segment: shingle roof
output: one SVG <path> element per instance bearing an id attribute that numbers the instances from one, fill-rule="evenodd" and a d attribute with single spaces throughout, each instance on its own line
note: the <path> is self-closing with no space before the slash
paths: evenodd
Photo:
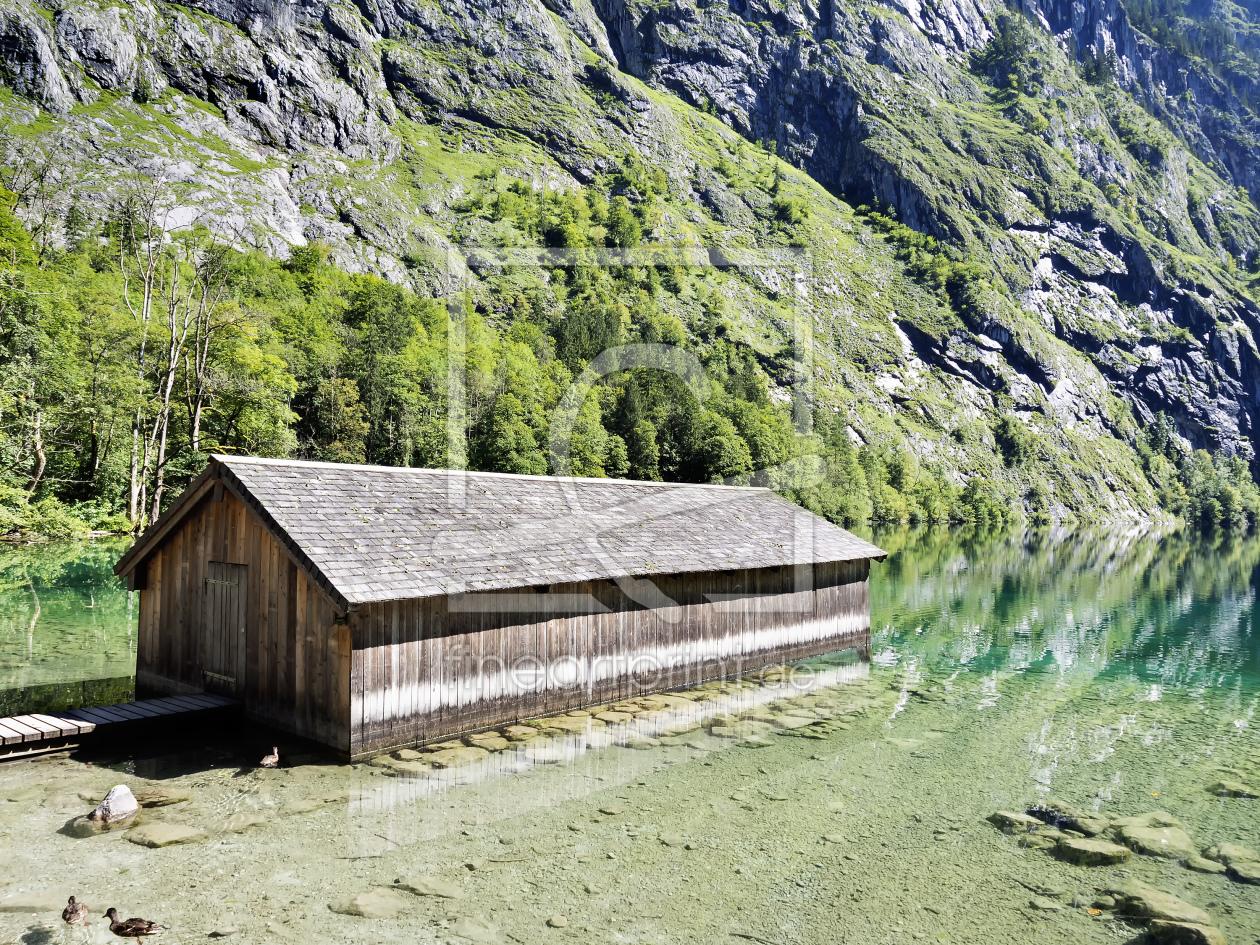
<path id="1" fill-rule="evenodd" d="M 882 558 L 885 552 L 765 489 L 366 466 L 215 456 L 225 482 L 253 509 L 325 589 L 349 604 L 610 578 Z"/>

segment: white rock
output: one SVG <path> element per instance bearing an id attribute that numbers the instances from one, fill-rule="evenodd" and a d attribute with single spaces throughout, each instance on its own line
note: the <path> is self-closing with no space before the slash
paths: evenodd
<path id="1" fill-rule="evenodd" d="M 135 815 L 139 810 L 139 804 L 129 788 L 125 785 L 114 785 L 97 807 L 88 815 L 90 820 L 107 825 L 115 824 Z"/>

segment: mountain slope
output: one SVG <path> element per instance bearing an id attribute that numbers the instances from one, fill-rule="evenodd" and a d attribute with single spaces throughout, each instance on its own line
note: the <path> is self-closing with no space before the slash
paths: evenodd
<path id="1" fill-rule="evenodd" d="M 191 4 L 2 1 L 0 5 L 0 64 L 12 165 L 53 167 L 19 208 L 42 241 L 60 243 L 71 206 L 90 215 L 112 205 L 133 174 L 170 181 L 175 223 L 198 221 L 283 258 L 291 246 L 324 242 L 342 267 L 382 275 L 439 297 L 456 295 L 467 278 L 483 311 L 506 319 L 501 279 L 465 268 L 459 245 L 526 245 L 536 236 L 496 208 L 514 180 L 538 190 L 624 195 L 639 211 L 646 241 L 742 248 L 807 247 L 813 405 L 838 411 L 858 442 L 905 450 L 955 484 L 984 477 L 1010 500 L 1060 516 L 1088 512 L 1112 518 L 1160 515 L 1160 479 L 1137 453 L 1138 432 L 1163 411 L 1187 445 L 1252 459 L 1257 407 L 1257 306 L 1247 271 L 1260 267 L 1257 122 L 1229 84 L 1135 32 L 1116 0 L 1025 7 L 1022 15 L 973 0 L 710 4 L 569 0 L 443 3 L 414 0 L 278 3 L 207 0 Z M 718 271 L 673 286 L 660 303 L 703 345 L 706 313 L 718 307 L 734 338 L 756 351 L 780 400 L 790 397 L 791 308 L 773 278 Z"/>

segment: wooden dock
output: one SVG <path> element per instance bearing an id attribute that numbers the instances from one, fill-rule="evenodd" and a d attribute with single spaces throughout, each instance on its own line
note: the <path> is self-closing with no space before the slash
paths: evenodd
<path id="1" fill-rule="evenodd" d="M 0 719 L 0 759 L 10 758 L 75 747 L 87 741 L 86 736 L 96 740 L 113 734 L 122 734 L 138 723 L 194 721 L 189 716 L 232 709 L 240 705 L 239 700 L 207 693 L 150 699 L 105 706 L 19 715 Z"/>

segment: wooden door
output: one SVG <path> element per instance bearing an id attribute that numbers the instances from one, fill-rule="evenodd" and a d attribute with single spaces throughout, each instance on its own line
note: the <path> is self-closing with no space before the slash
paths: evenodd
<path id="1" fill-rule="evenodd" d="M 205 690 L 225 695 L 238 696 L 242 693 L 245 676 L 247 580 L 248 566 L 210 561 L 205 582 L 201 664 Z"/>

